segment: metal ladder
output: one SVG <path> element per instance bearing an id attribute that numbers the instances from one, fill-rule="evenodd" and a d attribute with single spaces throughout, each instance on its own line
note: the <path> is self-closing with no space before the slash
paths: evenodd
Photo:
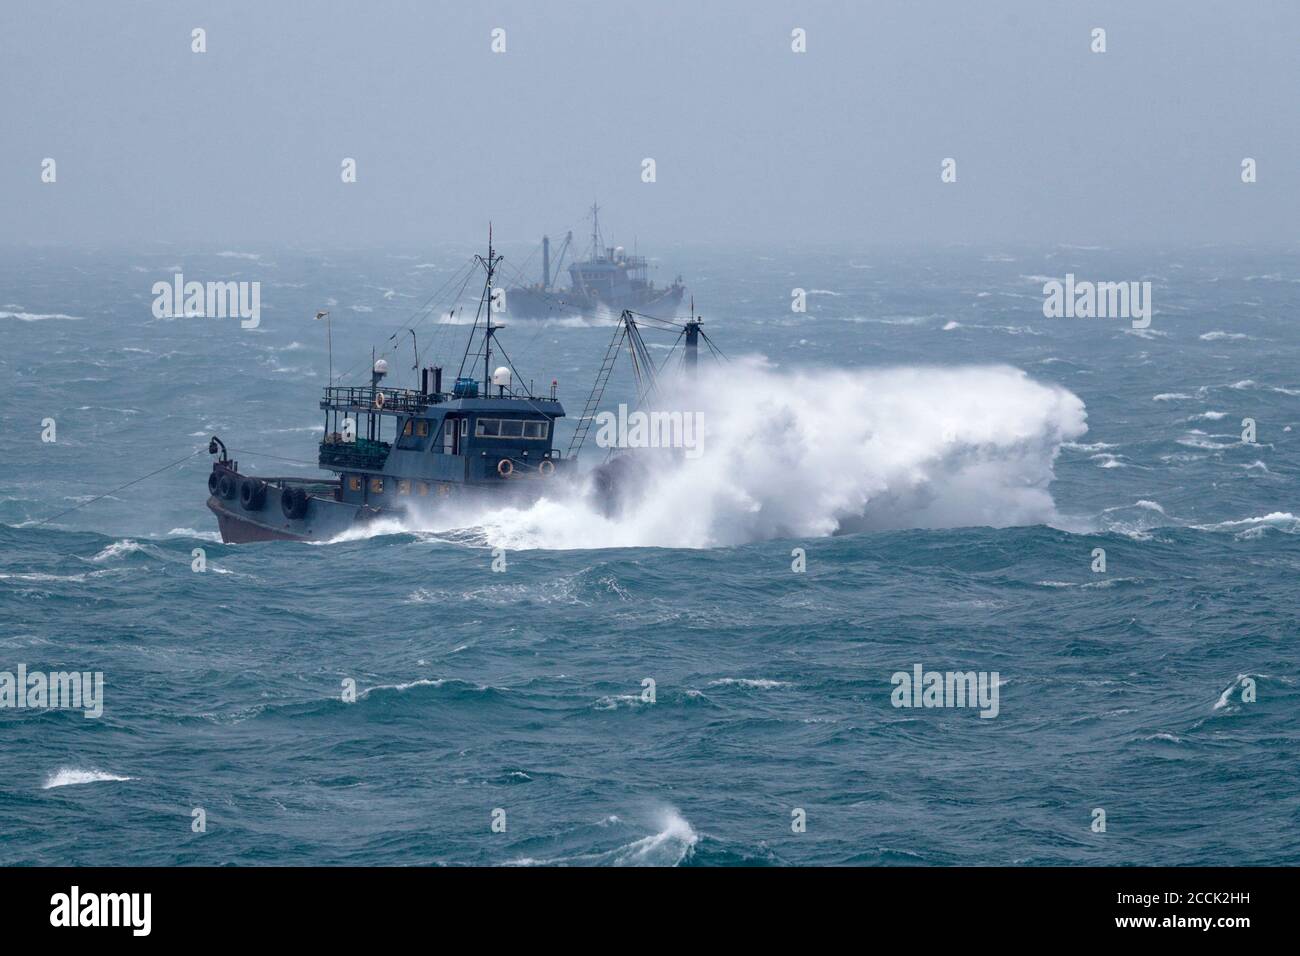
<path id="1" fill-rule="evenodd" d="M 612 372 L 627 331 L 626 324 L 621 320 L 608 347 L 592 388 L 578 422 L 567 453 L 566 458 L 575 460 L 584 442 Z"/>

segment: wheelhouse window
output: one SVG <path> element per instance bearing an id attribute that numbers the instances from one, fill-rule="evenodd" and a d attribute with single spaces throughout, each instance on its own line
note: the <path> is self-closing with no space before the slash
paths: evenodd
<path id="1" fill-rule="evenodd" d="M 382 478 L 376 477 L 372 477 L 369 482 L 369 489 L 372 494 L 382 494 L 384 491 L 384 482 Z"/>
<path id="2" fill-rule="evenodd" d="M 402 495 L 409 495 L 411 492 L 411 481 L 407 479 L 399 479 L 397 482 L 397 494 Z"/>
<path id="3" fill-rule="evenodd" d="M 405 450 L 422 450 L 430 431 L 430 423 L 428 419 L 407 418 L 403 424 L 397 442 L 398 447 Z"/>
<path id="4" fill-rule="evenodd" d="M 348 477 L 348 487 L 350 491 L 357 492 L 362 491 L 362 480 L 360 476 L 352 475 Z"/>
<path id="5" fill-rule="evenodd" d="M 476 424 L 476 437 L 496 437 L 516 439 L 545 440 L 548 436 L 548 423 L 544 421 L 511 419 L 499 419 L 479 418 Z"/>

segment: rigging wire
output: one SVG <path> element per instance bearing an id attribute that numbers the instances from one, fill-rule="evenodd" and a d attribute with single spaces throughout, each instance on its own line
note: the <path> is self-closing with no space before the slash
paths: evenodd
<path id="1" fill-rule="evenodd" d="M 229 453 L 263 457 L 279 461 L 296 464 L 309 465 L 315 467 L 319 467 L 319 461 L 311 461 L 280 456 L 257 450 L 228 448 Z"/>
<path id="2" fill-rule="evenodd" d="M 38 521 L 28 527 L 35 527 L 40 526 L 85 507 L 126 488 L 141 482 L 171 468 L 179 465 L 198 455 L 207 451 L 207 446 L 205 445 L 184 456 L 147 474 L 134 479 L 63 511 Z"/>
<path id="3" fill-rule="evenodd" d="M 483 313 L 484 305 L 490 294 L 490 286 L 493 268 L 493 264 L 484 262 L 487 273 L 484 282 L 484 290 L 480 297 L 479 303 L 476 311 L 474 324 L 471 328 L 464 353 L 457 374 L 457 379 L 461 378 L 463 374 L 465 363 L 468 359 L 479 320 Z M 489 328 L 491 324 L 491 313 L 489 309 L 487 321 Z M 475 256 L 476 263 L 481 261 L 481 257 Z M 482 352 L 476 352 L 475 356 L 482 354 Z"/>
<path id="4" fill-rule="evenodd" d="M 418 330 L 432 315 L 431 311 L 412 323 L 412 319 L 424 312 L 465 273 L 461 286 L 452 302 L 459 302 L 480 258 L 475 256 L 453 272 L 448 279 L 401 323 L 393 329 L 388 341 L 395 343 L 376 356 L 376 358 L 385 358 L 394 353 L 400 346 L 396 341 L 398 335 L 405 330 Z M 540 242 L 518 268 L 500 258 L 507 269 L 513 269 L 517 281 L 525 285 L 523 270 L 541 249 Z M 470 339 L 462 363 L 461 372 L 473 341 L 479 316 L 477 314 L 475 323 L 471 330 Z M 357 362 L 348 368 L 338 376 L 339 381 L 354 373 L 362 363 Z M 567 234 L 579 223 L 592 219 L 588 214 L 568 225 L 563 231 Z M 443 336 L 438 334 L 430 354 L 438 355 L 437 347 L 442 344 Z M 450 313 L 456 313 L 454 307 Z M 482 303 L 480 299 L 480 314 Z"/>
<path id="5" fill-rule="evenodd" d="M 454 320 L 456 309 L 452 308 L 448 314 L 453 321 L 438 324 L 429 353 L 435 356 L 441 355 L 440 350 L 448 334 L 448 329 L 456 326 Z M 472 270 L 467 272 L 454 301 L 460 302 L 473 274 Z"/>
<path id="6" fill-rule="evenodd" d="M 522 285 L 528 284 L 524 275 L 524 270 L 541 249 L 541 243 L 537 243 L 526 259 L 518 267 L 506 262 L 506 268 L 513 271 L 514 280 Z M 579 219 L 560 230 L 560 234 L 567 234 L 572 232 L 574 226 L 591 218 L 590 212 Z"/>
<path id="7" fill-rule="evenodd" d="M 467 263 L 456 269 L 446 281 L 418 307 L 408 315 L 406 319 L 394 329 L 390 340 L 406 328 L 415 328 L 423 324 L 429 318 L 430 312 L 411 325 L 412 320 L 423 313 L 459 279 L 464 271 L 466 282 L 472 274 L 477 260 L 472 258 Z M 355 372 L 362 363 L 358 362 L 348 368 L 338 376 L 340 381 Z M 384 350 L 378 357 L 386 357 L 397 349 L 395 345 Z"/>

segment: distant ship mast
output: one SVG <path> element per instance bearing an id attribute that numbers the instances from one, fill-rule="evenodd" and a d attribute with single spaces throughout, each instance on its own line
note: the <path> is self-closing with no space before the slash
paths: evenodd
<path id="1" fill-rule="evenodd" d="M 592 235 L 592 251 L 591 256 L 592 260 L 598 260 L 602 258 L 602 238 L 600 235 L 598 219 L 599 205 L 594 201 L 591 210 L 593 220 Z"/>

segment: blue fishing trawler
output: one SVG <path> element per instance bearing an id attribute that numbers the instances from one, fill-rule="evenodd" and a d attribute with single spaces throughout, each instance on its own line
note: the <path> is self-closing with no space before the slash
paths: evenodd
<path id="1" fill-rule="evenodd" d="M 481 337 L 482 377 L 459 374 L 445 391 L 441 366 L 421 367 L 419 389 L 395 388 L 384 385 L 389 366 L 383 358 L 373 362 L 369 385 L 326 386 L 320 405 L 326 419 L 318 458 L 320 469 L 334 473 L 334 478 L 263 477 L 242 473 L 219 437 L 211 437 L 208 452 L 216 456 L 208 480 L 208 507 L 216 516 L 223 542 L 238 543 L 279 539 L 325 541 L 383 515 L 400 516 L 412 509 L 451 496 L 536 497 L 570 465 L 555 444 L 555 422 L 565 415 L 553 381 L 547 394 L 538 395 L 516 378 L 512 364 L 492 368 L 494 326 L 488 304 L 498 263 L 489 232 L 488 256 L 476 257 L 487 273 L 469 343 Z"/>
<path id="2" fill-rule="evenodd" d="M 399 518 L 445 498 L 528 501 L 540 497 L 573 472 L 620 354 L 627 352 L 636 379 L 635 394 L 647 399 L 658 394 L 659 376 L 682 344 L 682 370 L 693 379 L 701 340 L 720 358 L 721 353 L 704 332 L 692 299 L 690 319 L 684 322 L 623 309 L 565 452 L 556 447 L 556 422 L 566 416 L 553 379 L 546 395 L 523 385 L 503 348 L 492 349 L 499 326 L 491 321 L 494 281 L 501 258 L 494 250 L 489 227 L 488 255 L 474 257 L 486 275 L 466 350 L 450 390 L 444 390 L 442 366 L 421 366 L 417 347 L 418 390 L 386 386 L 388 361 L 372 357 L 369 385 L 333 385 L 333 372 L 319 404 L 325 417 L 317 464 L 335 478 L 267 477 L 243 473 L 219 436 L 211 436 L 208 451 L 215 457 L 208 478 L 208 507 L 216 516 L 223 542 L 236 543 L 275 540 L 328 541 L 382 516 Z M 636 456 L 616 454 L 613 448 L 591 474 L 595 502 L 607 515 L 616 512 L 629 490 L 648 481 Z M 677 337 L 675 343 L 657 363 L 642 337 L 641 326 Z M 465 375 L 466 364 L 475 369 L 481 356 L 482 375 Z M 499 352 L 508 364 L 492 369 L 492 357 Z"/>
<path id="3" fill-rule="evenodd" d="M 567 234 L 553 268 L 549 236 L 542 239 L 542 272 L 540 282 L 508 288 L 505 297 L 509 314 L 523 318 L 544 318 L 583 314 L 590 315 L 605 310 L 616 315 L 624 310 L 674 312 L 682 301 L 685 289 L 680 275 L 669 285 L 660 286 L 649 278 L 650 265 L 645 257 L 630 253 L 622 246 L 606 245 L 599 223 L 599 206 L 594 204 L 590 211 L 592 230 L 587 258 L 568 265 L 569 283 L 567 288 L 560 287 L 557 281 L 573 238 L 572 231 Z"/>

